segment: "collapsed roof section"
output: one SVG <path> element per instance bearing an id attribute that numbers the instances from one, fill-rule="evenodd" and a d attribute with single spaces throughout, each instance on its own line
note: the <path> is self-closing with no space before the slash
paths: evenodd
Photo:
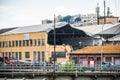
<path id="1" fill-rule="evenodd" d="M 56 38 L 56 44 L 59 45 L 66 44 L 70 44 L 64 41 L 66 40 L 69 41 L 70 38 L 78 38 L 88 36 L 84 31 L 76 29 L 72 27 L 68 24 L 62 27 L 56 28 L 55 30 L 56 34 L 55 32 Z M 52 45 L 54 44 L 54 30 L 51 30 L 48 34 L 48 43 Z M 74 41 L 73 40 L 73 42 L 74 42 Z"/>

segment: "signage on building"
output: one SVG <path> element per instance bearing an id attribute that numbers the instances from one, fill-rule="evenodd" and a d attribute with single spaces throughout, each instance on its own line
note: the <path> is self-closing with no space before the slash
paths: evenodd
<path id="1" fill-rule="evenodd" d="M 24 40 L 29 40 L 30 39 L 30 35 L 28 34 L 24 34 Z"/>

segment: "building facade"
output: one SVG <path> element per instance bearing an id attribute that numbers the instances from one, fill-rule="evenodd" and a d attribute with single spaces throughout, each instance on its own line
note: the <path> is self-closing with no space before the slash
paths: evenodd
<path id="1" fill-rule="evenodd" d="M 23 29 L 21 28 L 19 29 L 15 29 L 12 31 L 10 31 L 14 33 L 11 33 L 8 31 L 9 34 L 4 34 L 4 33 L 0 35 L 0 57 L 11 57 L 16 59 L 19 60 L 36 61 L 42 61 L 42 62 L 44 61 L 49 62 L 50 58 L 54 56 L 54 45 L 50 45 L 48 42 L 48 33 L 45 31 L 27 32 L 27 31 L 19 33 L 19 31 L 18 32 L 17 34 L 15 31 L 19 30 Z M 57 63 L 63 62 L 64 61 L 68 61 L 69 59 L 69 55 L 67 54 L 71 51 L 71 47 L 68 45 L 57 45 L 55 46 L 55 50 L 57 61 Z M 31 28 L 29 27 L 30 28 L 25 28 L 27 29 Z M 25 29 L 24 27 L 23 31 Z M 34 26 L 33 29 L 34 31 Z"/>
<path id="2" fill-rule="evenodd" d="M 105 24 L 111 24 L 118 23 L 119 22 L 118 17 L 111 17 L 107 16 L 109 17 L 105 16 L 107 17 L 99 17 L 98 20 L 99 25 L 100 24 L 104 24 L 104 21 L 105 21 Z M 105 20 L 104 20 L 104 19 L 105 19 Z"/>
<path id="3" fill-rule="evenodd" d="M 86 47 L 82 49 L 77 50 L 70 53 L 70 59 L 72 60 L 76 60 L 74 61 L 78 64 L 80 64 L 80 61 L 83 60 L 87 60 L 96 61 L 96 64 L 100 64 L 102 62 L 100 61 L 105 62 L 110 62 L 117 65 L 120 65 L 120 46 L 112 46 L 114 45 L 110 46 L 111 45 L 107 46 L 94 46 Z M 101 61 L 101 57 L 102 55 L 102 59 Z"/>

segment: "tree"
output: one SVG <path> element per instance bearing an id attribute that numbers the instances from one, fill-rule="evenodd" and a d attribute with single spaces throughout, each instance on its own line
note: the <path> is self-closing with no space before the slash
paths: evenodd
<path id="1" fill-rule="evenodd" d="M 75 22 L 77 22 L 81 21 L 81 18 L 79 17 L 78 16 L 75 20 Z"/>
<path id="2" fill-rule="evenodd" d="M 60 20 L 63 21 L 70 23 L 70 21 L 72 17 L 73 16 L 68 15 L 66 16 L 62 19 Z"/>

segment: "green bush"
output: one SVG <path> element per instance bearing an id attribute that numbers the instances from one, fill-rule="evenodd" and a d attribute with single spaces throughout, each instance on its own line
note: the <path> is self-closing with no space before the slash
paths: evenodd
<path id="1" fill-rule="evenodd" d="M 71 60 L 73 61 L 66 62 L 63 66 L 62 64 L 61 70 L 63 71 L 67 71 L 67 72 L 76 70 L 75 69 L 75 61 Z"/>

